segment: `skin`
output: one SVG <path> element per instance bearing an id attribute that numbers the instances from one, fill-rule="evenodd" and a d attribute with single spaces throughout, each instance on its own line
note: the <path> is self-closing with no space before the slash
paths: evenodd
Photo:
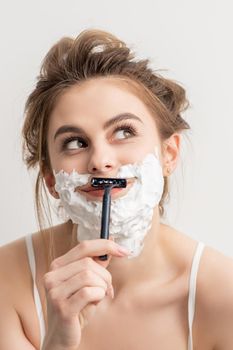
<path id="1" fill-rule="evenodd" d="M 46 265 L 46 254 L 41 234 L 36 232 L 33 236 L 36 264 L 36 279 L 48 331 L 43 350 L 88 350 L 94 348 L 98 350 L 118 350 L 124 345 L 128 350 L 154 349 L 157 343 L 161 350 L 170 349 L 187 350 L 188 331 L 187 310 L 188 286 L 192 261 L 197 244 L 195 240 L 173 228 L 160 222 L 158 206 L 154 210 L 152 226 L 145 239 L 143 252 L 136 258 L 128 260 L 126 254 L 119 254 L 117 245 L 111 240 L 97 240 L 76 244 L 77 225 L 68 222 L 53 228 L 56 258 L 48 269 Z M 181 138 L 179 134 L 174 134 L 167 140 L 161 141 L 155 120 L 141 100 L 118 81 L 114 79 L 98 78 L 70 88 L 60 98 L 50 118 L 48 133 L 48 144 L 51 166 L 56 171 L 63 170 L 70 172 L 74 169 L 81 173 L 89 173 L 95 176 L 114 177 L 120 166 L 141 160 L 157 146 L 164 176 L 168 176 L 167 167 L 174 171 L 178 163 Z M 30 272 L 24 237 L 0 248 L 0 310 L 0 347 L 6 350 L 24 349 L 28 350 L 39 349 L 40 338 L 38 321 L 33 298 Z M 206 246 L 198 269 L 195 311 L 193 330 L 194 349 L 203 350 L 229 350 L 233 348 L 232 325 L 233 308 L 232 303 L 233 285 L 232 280 L 233 260 Z M 61 140 L 71 134 L 59 135 L 54 142 L 54 137 L 58 129 L 67 124 L 82 128 L 84 133 L 71 136 L 80 136 L 89 142 L 77 149 L 77 142 L 72 140 L 72 150 L 61 151 Z M 125 131 L 114 131 L 114 126 L 104 129 L 103 125 L 114 116 L 126 112 L 138 116 L 142 121 L 132 120 L 128 121 L 136 127 L 139 135 L 133 136 Z M 92 287 L 92 294 L 75 295 L 69 297 L 70 303 L 62 303 L 58 296 L 64 295 L 70 287 L 78 289 L 88 285 Z M 77 309 L 84 300 L 87 304 L 84 309 L 88 323 L 82 331 L 77 325 Z M 44 178 L 48 189 L 54 198 L 58 198 L 58 194 L 54 191 L 54 178 L 51 169 L 44 169 Z M 70 284 L 65 284 L 71 271 L 77 278 Z M 101 261 L 96 257 L 107 253 L 109 257 L 108 261 Z M 44 237 L 47 246 L 49 242 L 49 231 L 45 230 Z M 113 195 L 120 196 L 126 193 L 127 189 Z M 59 345 L 64 338 L 67 342 L 63 347 Z M 76 245 L 70 250 L 70 240 Z M 110 286 L 114 289 L 114 299 Z"/>

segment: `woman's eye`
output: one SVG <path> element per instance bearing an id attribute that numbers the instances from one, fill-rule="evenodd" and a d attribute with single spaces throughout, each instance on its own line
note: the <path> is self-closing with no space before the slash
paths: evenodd
<path id="1" fill-rule="evenodd" d="M 75 150 L 86 147 L 87 145 L 85 141 L 81 139 L 77 138 L 76 139 L 68 140 L 66 140 L 64 145 L 67 150 Z"/>
<path id="2" fill-rule="evenodd" d="M 134 135 L 134 133 L 131 129 L 127 128 L 121 128 L 123 129 L 116 130 L 115 135 L 117 135 L 118 140 L 119 139 L 123 139 L 128 138 Z"/>

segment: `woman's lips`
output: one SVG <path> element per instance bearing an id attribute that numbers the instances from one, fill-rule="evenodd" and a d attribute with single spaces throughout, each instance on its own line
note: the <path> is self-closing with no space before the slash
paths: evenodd
<path id="1" fill-rule="evenodd" d="M 93 187 L 89 186 L 84 186 L 83 189 L 79 188 L 76 189 L 76 192 L 77 191 L 83 195 L 88 199 L 93 199 L 93 198 L 101 200 L 103 197 L 104 193 L 104 189 L 94 189 Z M 131 180 L 127 180 L 127 187 L 125 188 L 112 188 L 111 191 L 111 197 L 112 199 L 116 199 L 121 197 L 127 193 L 129 189 L 132 185 L 134 181 L 135 180 L 129 179 Z"/>
<path id="2" fill-rule="evenodd" d="M 84 191 L 81 192 L 85 192 L 89 195 L 96 197 L 103 197 L 104 193 L 104 190 L 102 189 L 98 190 L 94 190 Z M 123 188 L 112 188 L 111 191 L 111 195 L 115 195 L 114 194 L 119 192 L 123 190 Z"/>

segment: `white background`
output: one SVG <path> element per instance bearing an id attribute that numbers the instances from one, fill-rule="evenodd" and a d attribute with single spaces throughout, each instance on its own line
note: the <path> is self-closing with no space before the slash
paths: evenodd
<path id="1" fill-rule="evenodd" d="M 184 143 L 182 160 L 173 178 L 173 189 L 169 206 L 167 220 L 172 226 L 197 239 L 233 257 L 233 232 L 232 228 L 233 208 L 232 202 L 233 156 L 232 138 L 233 134 L 232 96 L 233 70 L 232 66 L 233 58 L 232 40 L 233 26 L 231 1 L 198 0 L 122 1 L 94 1 L 23 0 L 0 2 L 0 80 L 0 109 L 1 113 L 0 126 L 0 184 L 1 188 L 0 207 L 0 246 L 37 229 L 34 211 L 33 196 L 33 182 L 21 160 L 21 132 L 24 104 L 35 83 L 43 57 L 52 45 L 63 36 L 77 36 L 81 30 L 89 28 L 99 28 L 109 31 L 118 36 L 135 50 L 140 58 L 151 58 L 153 67 L 166 69 L 166 76 L 181 82 L 186 89 L 191 103 L 191 108 L 186 112 L 185 117 L 193 129 Z"/>

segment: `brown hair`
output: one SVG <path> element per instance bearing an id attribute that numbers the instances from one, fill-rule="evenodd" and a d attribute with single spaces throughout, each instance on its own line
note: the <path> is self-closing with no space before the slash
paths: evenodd
<path id="1" fill-rule="evenodd" d="M 181 113 L 187 108 L 188 104 L 183 87 L 171 80 L 165 78 L 149 67 L 150 63 L 148 59 L 137 60 L 134 53 L 127 47 L 125 43 L 110 33 L 101 30 L 89 29 L 81 32 L 75 39 L 67 37 L 61 39 L 50 49 L 44 60 L 38 77 L 36 87 L 28 97 L 25 107 L 25 119 L 23 129 L 23 150 L 24 160 L 28 169 L 39 166 L 35 189 L 37 216 L 41 231 L 44 223 L 43 211 L 50 223 L 49 208 L 42 199 L 42 188 L 48 200 L 43 179 L 43 172 L 45 168 L 50 169 L 50 163 L 47 145 L 47 134 L 49 118 L 58 98 L 65 90 L 74 85 L 90 79 L 101 77 L 112 77 L 120 80 L 125 83 L 142 99 L 156 119 L 160 137 L 162 141 L 170 137 L 173 133 L 182 131 L 190 128 L 188 123 L 181 117 Z M 164 202 L 169 193 L 168 179 L 166 176 L 163 193 L 159 204 L 160 216 L 164 215 Z"/>

